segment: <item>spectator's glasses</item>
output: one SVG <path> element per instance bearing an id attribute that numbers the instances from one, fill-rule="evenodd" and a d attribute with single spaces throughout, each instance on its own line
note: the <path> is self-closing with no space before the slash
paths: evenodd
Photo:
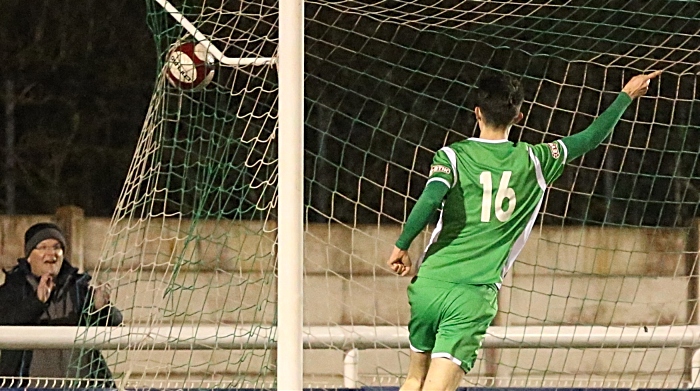
<path id="1" fill-rule="evenodd" d="M 52 246 L 44 245 L 35 247 L 35 250 L 39 251 L 41 253 L 46 253 L 52 250 L 55 254 L 56 253 L 62 252 L 62 248 L 60 244 L 57 244 Z"/>

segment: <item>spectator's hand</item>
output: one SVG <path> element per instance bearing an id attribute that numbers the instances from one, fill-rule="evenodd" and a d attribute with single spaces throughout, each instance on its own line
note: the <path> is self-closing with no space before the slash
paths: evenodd
<path id="1" fill-rule="evenodd" d="M 396 273 L 402 276 L 408 275 L 411 271 L 412 267 L 412 263 L 407 251 L 406 250 L 402 250 L 395 246 L 389 259 L 387 263 L 392 270 Z"/>
<path id="2" fill-rule="evenodd" d="M 93 304 L 96 311 L 101 309 L 110 303 L 111 288 L 109 284 L 110 283 L 106 283 L 92 288 L 93 294 Z"/>
<path id="3" fill-rule="evenodd" d="M 42 303 L 46 303 L 50 297 L 51 293 L 55 286 L 55 283 L 52 276 L 49 274 L 45 274 L 41 276 L 37 289 L 37 297 Z"/>
<path id="4" fill-rule="evenodd" d="M 644 75 L 639 75 L 635 76 L 627 82 L 627 84 L 623 87 L 622 91 L 626 93 L 633 99 L 643 96 L 648 90 L 651 80 L 655 78 L 663 72 L 660 70 Z"/>

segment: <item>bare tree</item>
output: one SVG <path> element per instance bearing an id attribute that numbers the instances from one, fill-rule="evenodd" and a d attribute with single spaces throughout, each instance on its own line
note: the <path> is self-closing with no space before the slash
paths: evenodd
<path id="1" fill-rule="evenodd" d="M 156 73 L 155 46 L 147 27 L 145 4 L 131 1 L 68 0 L 61 2 L 45 0 L 28 4 L 17 0 L 5 0 L 0 5 L 0 59 L 8 71 L 0 75 L 3 88 L 0 103 L 4 106 L 2 122 L 5 139 L 2 178 L 4 190 L 3 204 L 5 213 L 52 213 L 58 205 L 75 204 L 84 208 L 88 214 L 110 215 L 116 202 L 146 110 Z"/>

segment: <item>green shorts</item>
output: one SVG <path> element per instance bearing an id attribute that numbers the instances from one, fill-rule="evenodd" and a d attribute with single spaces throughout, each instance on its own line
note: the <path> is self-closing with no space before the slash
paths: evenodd
<path id="1" fill-rule="evenodd" d="M 419 352 L 432 352 L 431 358 L 442 357 L 447 358 L 459 365 L 466 372 L 472 369 L 487 329 L 497 313 L 497 288 L 493 285 L 464 285 L 416 277 L 408 288 L 408 296 L 411 309 L 411 318 L 409 324 L 409 339 L 412 350 Z"/>

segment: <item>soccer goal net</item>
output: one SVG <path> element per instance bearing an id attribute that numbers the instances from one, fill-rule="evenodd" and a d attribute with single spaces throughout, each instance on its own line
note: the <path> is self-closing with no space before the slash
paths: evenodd
<path id="1" fill-rule="evenodd" d="M 406 218 L 424 186 L 433 154 L 446 144 L 477 135 L 474 113 L 476 80 L 488 70 L 501 70 L 520 79 L 525 89 L 524 120 L 510 132 L 512 142 L 544 143 L 582 130 L 612 102 L 626 80 L 639 73 L 663 69 L 647 94 L 629 107 L 611 137 L 601 147 L 572 162 L 547 194 L 531 238 L 500 290 L 499 311 L 474 370 L 465 376 L 463 385 L 547 387 L 683 387 L 693 384 L 699 364 L 692 358 L 700 343 L 698 308 L 697 230 L 700 132 L 699 34 L 700 4 L 692 1 L 603 1 L 595 2 L 399 0 L 391 1 L 304 1 L 304 385 L 312 387 L 399 386 L 408 364 L 406 279 L 392 275 L 384 264 Z M 111 284 L 118 306 L 125 315 L 125 343 L 107 345 L 103 351 L 119 384 L 128 387 L 274 387 L 278 357 L 275 348 L 279 296 L 291 293 L 277 290 L 276 266 L 278 231 L 278 179 L 280 172 L 278 128 L 279 80 L 276 58 L 281 31 L 278 1 L 148 0 L 149 20 L 160 55 L 159 74 L 149 110 L 99 264 L 93 273 Z M 190 63 L 191 69 L 215 70 L 211 82 L 191 91 L 168 81 L 172 46 L 190 40 L 204 42 L 215 59 L 211 64 Z M 425 234 L 410 250 L 416 259 L 429 237 Z M 76 339 L 89 342 L 101 336 L 84 329 Z"/>

